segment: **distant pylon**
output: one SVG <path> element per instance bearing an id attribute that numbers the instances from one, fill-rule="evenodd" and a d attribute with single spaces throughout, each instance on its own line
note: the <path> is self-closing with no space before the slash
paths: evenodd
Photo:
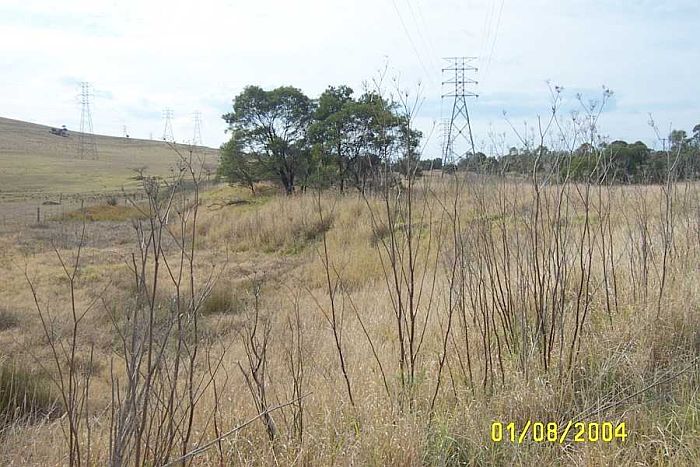
<path id="1" fill-rule="evenodd" d="M 194 119 L 194 132 L 192 142 L 192 146 L 202 146 L 201 127 L 201 112 L 195 111 L 193 115 Z"/>
<path id="2" fill-rule="evenodd" d="M 471 154 L 475 154 L 475 148 L 467 102 L 467 97 L 479 97 L 468 89 L 469 85 L 478 84 L 475 80 L 468 78 L 467 73 L 476 72 L 477 68 L 470 64 L 476 57 L 450 57 L 445 59 L 450 63 L 447 67 L 442 69 L 443 74 L 446 74 L 448 78 L 441 84 L 450 86 L 449 91 L 441 97 L 444 98 L 449 97 L 453 98 L 451 116 L 448 121 L 443 144 L 443 167 L 455 164 L 460 160 L 467 157 Z"/>
<path id="3" fill-rule="evenodd" d="M 449 133 L 450 119 L 443 118 L 441 122 L 441 130 L 442 134 L 441 138 L 441 156 L 443 159 L 443 164 L 447 162 L 444 159 L 447 152 L 448 145 Z"/>
<path id="4" fill-rule="evenodd" d="M 128 130 L 127 131 L 127 126 L 125 125 L 123 125 L 123 136 L 125 137 L 129 137 Z"/>
<path id="5" fill-rule="evenodd" d="M 166 108 L 163 112 L 164 124 L 164 128 L 163 135 L 162 139 L 165 141 L 174 142 L 172 123 L 173 113 L 172 109 Z"/>
<path id="6" fill-rule="evenodd" d="M 81 82 L 81 115 L 80 130 L 78 142 L 78 157 L 81 159 L 98 159 L 96 140 L 93 131 L 90 104 L 91 95 L 90 84 L 87 82 Z"/>

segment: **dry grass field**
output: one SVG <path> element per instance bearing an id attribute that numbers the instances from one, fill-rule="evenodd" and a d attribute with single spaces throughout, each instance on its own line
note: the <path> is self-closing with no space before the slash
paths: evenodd
<path id="1" fill-rule="evenodd" d="M 83 203 L 87 205 L 104 204 L 108 198 L 117 198 L 122 205 L 125 196 L 139 195 L 141 184 L 139 174 L 167 178 L 172 176 L 179 160 L 176 153 L 166 142 L 95 135 L 98 154 L 98 160 L 78 159 L 78 147 L 79 133 L 70 131 L 67 138 L 49 133 L 50 127 L 0 117 L 0 230 L 13 230 L 18 226 L 27 226 L 36 223 L 36 212 L 38 207 L 41 221 L 59 216 L 76 209 Z M 217 162 L 218 151 L 210 148 L 196 148 L 204 156 L 207 170 L 213 170 Z M 176 144 L 177 151 L 187 152 L 189 147 Z"/>
<path id="2" fill-rule="evenodd" d="M 95 139 L 98 153 L 98 160 L 82 160 L 78 158 L 78 145 L 79 133 L 70 131 L 68 138 L 49 134 L 50 127 L 0 117 L 0 195 L 3 201 L 26 198 L 32 196 L 51 196 L 94 193 L 117 192 L 123 189 L 130 191 L 140 187 L 140 183 L 135 178 L 138 174 L 133 169 L 144 167 L 147 174 L 167 177 L 177 162 L 177 155 L 165 142 L 96 135 Z M 211 165 L 216 165 L 217 150 L 201 148 L 209 156 Z M 184 152 L 187 146 L 177 145 Z"/>
<path id="3" fill-rule="evenodd" d="M 700 186 L 627 186 L 545 185 L 461 175 L 427 176 L 408 186 L 367 197 L 330 191 L 283 196 L 273 187 L 262 187 L 254 198 L 244 188 L 220 186 L 200 191 L 170 192 L 149 187 L 147 199 L 114 216 L 73 214 L 0 236 L 0 360 L 2 365 L 0 465 L 122 464 L 164 465 L 185 457 L 184 463 L 199 465 L 696 465 L 700 455 L 700 267 Z M 492 441 L 492 422 L 515 423 L 517 431 L 538 422 L 559 424 L 551 440 L 531 431 L 511 441 L 507 428 L 500 442 Z M 605 433 L 561 436 L 568 421 L 626 426 L 605 442 Z M 137 160 L 124 157 L 102 183 L 116 187 Z M 14 191 L 37 190 L 37 186 L 15 182 Z M 69 160 L 56 157 L 54 170 Z"/>

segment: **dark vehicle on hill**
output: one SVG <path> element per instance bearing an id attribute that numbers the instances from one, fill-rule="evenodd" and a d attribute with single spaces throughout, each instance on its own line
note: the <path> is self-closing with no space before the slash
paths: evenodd
<path id="1" fill-rule="evenodd" d="M 49 130 L 51 134 L 57 135 L 58 136 L 67 137 L 69 136 L 68 131 L 65 125 L 64 125 L 60 128 L 52 128 Z"/>

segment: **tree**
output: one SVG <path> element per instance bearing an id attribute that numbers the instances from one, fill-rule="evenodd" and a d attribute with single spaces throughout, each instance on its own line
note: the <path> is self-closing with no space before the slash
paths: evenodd
<path id="1" fill-rule="evenodd" d="M 622 181 L 641 182 L 647 174 L 649 162 L 650 150 L 641 140 L 629 145 L 626 141 L 615 141 L 609 144 L 607 153 L 611 160 L 612 176 L 615 180 Z"/>
<path id="2" fill-rule="evenodd" d="M 586 156 L 594 152 L 595 148 L 589 143 L 587 142 L 583 142 L 574 152 L 574 154 L 578 156 Z"/>
<path id="3" fill-rule="evenodd" d="M 307 132 L 312 119 L 313 102 L 298 89 L 293 87 L 280 87 L 268 92 L 257 86 L 249 86 L 234 99 L 233 112 L 226 114 L 222 117 L 229 125 L 229 129 L 233 131 L 232 139 L 236 141 L 231 149 L 231 160 L 241 162 L 244 156 L 250 157 L 257 173 L 273 173 L 282 184 L 287 194 L 294 193 L 297 178 L 305 176 L 308 166 L 310 153 L 307 141 Z"/>
<path id="4" fill-rule="evenodd" d="M 328 88 L 319 99 L 319 104 L 314 115 L 315 120 L 309 131 L 309 138 L 314 144 L 314 149 L 322 154 L 314 157 L 320 161 L 329 161 L 336 169 L 333 176 L 342 192 L 349 183 L 363 193 L 369 181 L 377 177 L 383 161 L 389 162 L 388 157 L 396 147 L 402 135 L 402 120 L 397 116 L 395 107 L 377 94 L 368 92 L 356 99 L 352 96 L 353 90 L 346 86 Z M 415 148 L 420 135 L 413 134 L 403 135 L 416 140 Z M 326 175 L 330 172 L 325 166 Z"/>
<path id="5" fill-rule="evenodd" d="M 348 108 L 354 101 L 352 97 L 353 91 L 350 87 L 345 86 L 335 87 L 330 86 L 320 97 L 314 116 L 315 121 L 309 129 L 310 138 L 315 144 L 319 153 L 317 157 L 320 161 L 325 156 L 331 159 L 337 167 L 337 177 L 341 192 L 344 191 L 351 148 L 350 134 L 352 130 L 352 113 Z"/>
<path id="6" fill-rule="evenodd" d="M 355 102 L 345 107 L 345 117 L 350 122 L 348 136 L 350 152 L 348 163 L 348 172 L 352 179 L 353 184 L 360 192 L 365 193 L 369 183 L 372 187 L 379 181 L 381 168 L 389 164 L 390 155 L 397 141 L 397 133 L 398 119 L 393 105 L 378 94 L 370 92 L 366 92 Z"/>
<path id="7" fill-rule="evenodd" d="M 438 157 L 433 159 L 424 159 L 420 160 L 420 165 L 421 169 L 425 171 L 434 170 L 442 170 L 443 167 L 442 162 L 442 158 Z"/>
<path id="8" fill-rule="evenodd" d="M 422 176 L 422 171 L 420 161 L 419 145 L 423 134 L 419 131 L 411 128 L 408 118 L 403 117 L 398 119 L 398 132 L 401 144 L 401 148 L 403 153 L 397 162 L 397 168 L 398 172 L 405 176 Z"/>
<path id="9" fill-rule="evenodd" d="M 248 154 L 243 151 L 241 141 L 238 137 L 236 131 L 230 140 L 222 145 L 220 155 L 220 163 L 218 169 L 218 174 L 224 178 L 229 184 L 240 183 L 244 184 L 250 188 L 254 197 L 255 195 L 255 184 L 260 181 L 270 179 L 272 174 L 268 169 L 267 165 L 255 154 Z"/>
<path id="10" fill-rule="evenodd" d="M 686 142 L 687 134 L 684 130 L 672 130 L 669 136 L 669 140 L 671 144 L 671 148 L 676 150 L 684 146 Z"/>

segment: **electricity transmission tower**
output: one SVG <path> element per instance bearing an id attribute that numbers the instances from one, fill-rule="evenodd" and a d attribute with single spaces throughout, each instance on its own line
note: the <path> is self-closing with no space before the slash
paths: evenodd
<path id="1" fill-rule="evenodd" d="M 469 90 L 469 86 L 478 83 L 467 75 L 478 70 L 471 64 L 476 57 L 450 57 L 444 59 L 448 61 L 448 66 L 442 69 L 443 74 L 447 79 L 441 83 L 448 86 L 448 92 L 441 98 L 452 98 L 452 108 L 451 115 L 444 129 L 443 154 L 443 167 L 449 167 L 472 154 L 475 154 L 475 148 L 467 102 L 467 97 L 479 97 L 475 93 Z"/>
<path id="2" fill-rule="evenodd" d="M 443 165 L 446 163 L 445 156 L 447 152 L 449 137 L 450 119 L 444 117 L 441 121 L 441 128 L 442 134 L 441 138 L 442 143 L 441 150 L 441 155 L 443 158 Z"/>
<path id="3" fill-rule="evenodd" d="M 90 102 L 92 95 L 89 82 L 82 82 L 80 99 L 81 103 L 81 115 L 80 130 L 78 142 L 78 155 L 80 159 L 98 159 L 95 135 L 94 135 L 91 115 Z"/>
<path id="4" fill-rule="evenodd" d="M 193 113 L 194 119 L 194 132 L 192 142 L 192 146 L 202 146 L 201 127 L 201 112 L 197 111 Z"/>
<path id="5" fill-rule="evenodd" d="M 164 128 L 162 140 L 166 141 L 175 143 L 174 142 L 172 123 L 173 113 L 172 109 L 166 108 L 163 112 L 164 124 Z"/>

